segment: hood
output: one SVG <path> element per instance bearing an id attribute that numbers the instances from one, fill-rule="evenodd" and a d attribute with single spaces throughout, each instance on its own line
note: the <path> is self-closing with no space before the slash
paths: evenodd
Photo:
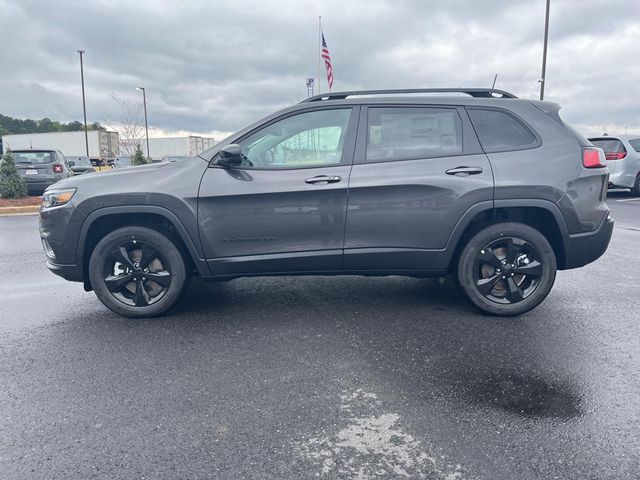
<path id="1" fill-rule="evenodd" d="M 135 178 L 142 183 L 142 177 L 146 177 L 153 174 L 160 169 L 173 164 L 167 163 L 153 163 L 150 164 L 120 169 L 113 169 L 106 171 L 98 172 L 94 175 L 87 175 L 73 176 L 57 182 L 53 188 L 57 189 L 61 188 L 80 187 L 84 187 L 95 184 L 96 187 L 101 184 L 105 184 L 117 182 L 119 177 L 124 177 L 121 179 L 129 181 Z"/>

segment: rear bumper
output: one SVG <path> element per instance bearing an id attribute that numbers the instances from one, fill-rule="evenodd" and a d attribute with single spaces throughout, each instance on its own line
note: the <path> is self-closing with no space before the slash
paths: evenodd
<path id="1" fill-rule="evenodd" d="M 581 267 L 596 260 L 604 254 L 609 244 L 613 232 L 614 220 L 608 215 L 596 231 L 572 235 L 568 235 L 564 242 L 565 250 L 565 264 L 563 269 L 569 269 Z"/>

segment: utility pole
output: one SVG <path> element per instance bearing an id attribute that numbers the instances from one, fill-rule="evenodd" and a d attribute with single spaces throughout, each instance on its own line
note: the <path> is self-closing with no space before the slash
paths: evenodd
<path id="1" fill-rule="evenodd" d="M 148 126 L 147 116 L 146 97 L 146 92 L 144 87 L 136 87 L 137 89 L 142 91 L 143 95 L 144 115 L 145 120 L 146 142 L 147 158 L 150 159 L 149 143 Z"/>
<path id="2" fill-rule="evenodd" d="M 84 118 L 84 130 L 85 134 L 86 154 L 89 159 L 89 148 L 87 126 L 86 104 L 85 95 L 84 77 L 83 68 L 83 54 L 86 52 L 83 50 L 77 50 L 80 56 L 81 77 L 82 91 L 83 108 Z"/>
<path id="3" fill-rule="evenodd" d="M 550 0 L 546 0 L 545 28 L 544 37 L 543 53 L 542 68 L 542 73 L 540 81 L 540 100 L 544 100 L 544 94 L 546 78 L 546 66 L 547 56 L 548 36 L 549 20 Z"/>

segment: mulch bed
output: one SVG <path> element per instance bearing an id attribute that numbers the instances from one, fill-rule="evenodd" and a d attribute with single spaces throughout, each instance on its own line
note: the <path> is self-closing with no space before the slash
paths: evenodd
<path id="1" fill-rule="evenodd" d="M 8 199 L 0 198 L 0 207 L 6 207 L 27 206 L 40 205 L 41 201 L 41 196 L 27 196 L 22 198 L 14 199 Z"/>

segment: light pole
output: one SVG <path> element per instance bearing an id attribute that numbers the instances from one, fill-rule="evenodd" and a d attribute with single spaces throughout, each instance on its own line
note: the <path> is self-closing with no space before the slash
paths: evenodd
<path id="1" fill-rule="evenodd" d="M 545 28 L 544 37 L 543 54 L 542 69 L 542 73 L 540 83 L 540 100 L 544 100 L 544 93 L 546 77 L 546 68 L 547 52 L 548 38 L 549 18 L 550 0 L 546 0 Z"/>
<path id="2" fill-rule="evenodd" d="M 143 95 L 144 114 L 145 120 L 146 142 L 147 152 L 147 158 L 151 158 L 150 155 L 149 146 L 148 125 L 147 117 L 146 96 L 146 92 L 144 87 L 136 87 L 137 89 L 142 91 Z"/>
<path id="3" fill-rule="evenodd" d="M 86 154 L 89 158 L 89 148 L 87 128 L 86 102 L 85 97 L 84 75 L 83 70 L 83 54 L 86 52 L 83 50 L 77 50 L 80 56 L 81 77 L 82 91 L 83 108 L 84 118 L 84 130 L 85 134 Z"/>

